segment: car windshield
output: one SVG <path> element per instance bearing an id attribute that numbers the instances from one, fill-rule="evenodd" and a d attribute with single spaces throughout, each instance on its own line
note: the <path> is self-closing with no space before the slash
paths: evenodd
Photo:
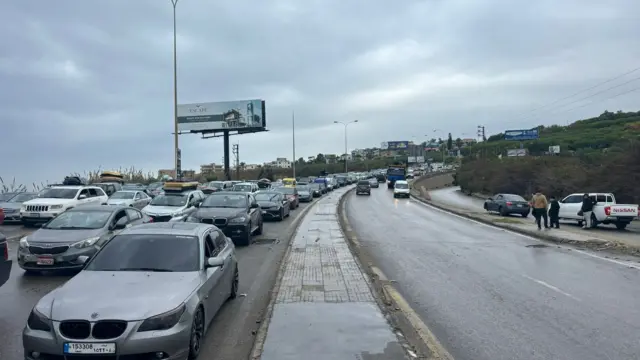
<path id="1" fill-rule="evenodd" d="M 37 195 L 32 193 L 21 193 L 7 200 L 7 202 L 12 203 L 22 203 L 33 199 L 37 197 Z"/>
<path id="2" fill-rule="evenodd" d="M 358 185 L 364 185 L 368 186 L 370 183 L 369 181 L 360 181 L 359 180 Z"/>
<path id="3" fill-rule="evenodd" d="M 314 183 L 312 184 L 310 184 L 310 188 L 314 190 L 316 190 L 320 189 L 320 184 Z"/>
<path id="4" fill-rule="evenodd" d="M 295 193 L 295 188 L 285 187 L 281 187 L 283 188 L 278 188 L 277 191 L 282 193 L 286 195 L 294 195 Z"/>
<path id="5" fill-rule="evenodd" d="M 522 197 L 518 195 L 509 194 L 505 194 L 507 195 L 504 195 L 504 199 L 510 201 L 519 201 L 526 202 L 526 200 Z"/>
<path id="6" fill-rule="evenodd" d="M 177 194 L 173 194 L 169 195 L 165 194 L 161 195 L 155 197 L 150 203 L 150 205 L 157 206 L 161 206 L 180 207 L 186 205 L 187 199 L 187 195 Z"/>
<path id="7" fill-rule="evenodd" d="M 118 191 L 111 195 L 110 199 L 133 199 L 135 194 L 134 192 L 126 191 Z"/>
<path id="8" fill-rule="evenodd" d="M 308 192 L 310 189 L 311 188 L 307 185 L 300 185 L 296 186 L 296 189 L 300 192 Z"/>
<path id="9" fill-rule="evenodd" d="M 0 196 L 0 202 L 4 202 L 9 200 L 16 196 L 18 194 L 14 193 L 1 193 Z"/>
<path id="10" fill-rule="evenodd" d="M 42 228 L 51 229 L 59 229 L 63 230 L 68 229 L 99 229 L 104 227 L 112 214 L 111 210 L 106 209 L 104 210 L 79 210 L 67 211 L 62 213 L 53 219 Z"/>
<path id="11" fill-rule="evenodd" d="M 278 201 L 281 195 L 281 193 L 269 192 L 265 192 L 263 193 L 259 193 L 255 194 L 255 199 L 258 201 L 269 201 L 271 202 Z"/>
<path id="12" fill-rule="evenodd" d="M 132 234 L 116 236 L 109 241 L 100 252 L 98 252 L 84 270 L 93 271 L 144 271 L 167 272 L 191 272 L 200 270 L 200 252 L 199 239 L 194 236 L 167 235 L 161 234 L 145 235 Z"/>
<path id="13" fill-rule="evenodd" d="M 157 183 L 152 183 L 148 185 L 147 189 L 152 190 L 160 188 L 164 185 L 163 184 L 162 182 L 155 182 Z"/>
<path id="14" fill-rule="evenodd" d="M 206 186 L 210 188 L 218 189 L 222 189 L 224 184 L 222 183 L 224 182 L 216 181 L 211 181 L 213 182 L 209 182 Z"/>
<path id="15" fill-rule="evenodd" d="M 232 189 L 233 191 L 246 192 L 251 192 L 252 188 L 252 186 L 250 185 L 234 185 Z"/>
<path id="16" fill-rule="evenodd" d="M 39 196 L 41 198 L 66 199 L 74 199 L 79 190 L 76 188 L 51 188 L 43 191 Z"/>
<path id="17" fill-rule="evenodd" d="M 200 208 L 245 208 L 247 205 L 247 195 L 242 194 L 221 193 L 217 194 L 209 195 L 203 202 Z"/>
<path id="18" fill-rule="evenodd" d="M 396 183 L 395 187 L 398 189 L 408 189 L 408 184 L 402 183 Z"/>

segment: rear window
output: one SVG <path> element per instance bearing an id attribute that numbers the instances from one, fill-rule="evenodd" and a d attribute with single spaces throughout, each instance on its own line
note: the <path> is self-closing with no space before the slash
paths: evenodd
<path id="1" fill-rule="evenodd" d="M 504 195 L 504 197 L 506 200 L 513 201 L 526 201 L 524 198 L 518 195 L 506 194 L 508 195 Z"/>
<path id="2" fill-rule="evenodd" d="M 364 181 L 359 181 L 357 185 L 368 185 L 366 186 L 370 185 L 369 181 L 363 180 Z"/>

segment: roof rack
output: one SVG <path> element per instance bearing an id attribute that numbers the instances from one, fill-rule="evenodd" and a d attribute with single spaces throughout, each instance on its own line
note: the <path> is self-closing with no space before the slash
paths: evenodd
<path id="1" fill-rule="evenodd" d="M 163 190 L 166 192 L 182 192 L 184 191 L 197 190 L 200 183 L 196 182 L 170 181 L 169 181 L 164 183 Z"/>

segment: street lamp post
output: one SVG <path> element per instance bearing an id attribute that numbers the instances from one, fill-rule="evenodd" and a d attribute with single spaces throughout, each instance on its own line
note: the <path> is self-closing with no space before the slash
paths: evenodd
<path id="1" fill-rule="evenodd" d="M 445 145 L 444 143 L 442 144 L 441 143 L 442 160 L 442 161 L 444 167 L 445 159 L 445 147 L 442 145 Z M 439 133 L 443 134 L 442 130 L 438 129 L 434 129 L 433 132 L 441 132 Z M 442 137 L 441 138 L 442 140 Z"/>
<path id="2" fill-rule="evenodd" d="M 357 120 L 352 120 L 354 121 L 346 122 L 334 121 L 334 123 L 338 124 L 342 124 L 344 127 L 344 140 L 345 150 L 344 154 L 345 158 L 344 160 L 345 164 L 345 173 L 349 172 L 348 171 L 348 167 L 347 148 L 348 150 L 347 143 L 347 128 L 349 124 L 356 123 L 359 121 Z"/>
<path id="3" fill-rule="evenodd" d="M 176 19 L 176 7 L 179 0 L 171 0 L 173 8 L 173 57 L 174 87 L 174 139 L 175 173 L 176 179 L 180 179 L 179 168 L 180 157 L 179 152 L 179 145 L 178 122 L 178 115 L 177 80 L 177 42 Z"/>

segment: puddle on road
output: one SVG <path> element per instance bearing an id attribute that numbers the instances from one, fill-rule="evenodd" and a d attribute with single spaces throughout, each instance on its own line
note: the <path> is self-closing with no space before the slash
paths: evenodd
<path id="1" fill-rule="evenodd" d="M 279 240 L 276 238 L 257 238 L 252 240 L 252 245 L 256 245 L 273 244 L 279 243 Z"/>
<path id="2" fill-rule="evenodd" d="M 533 244 L 531 245 L 527 245 L 524 247 L 531 248 L 546 248 L 550 246 L 543 244 Z"/>

